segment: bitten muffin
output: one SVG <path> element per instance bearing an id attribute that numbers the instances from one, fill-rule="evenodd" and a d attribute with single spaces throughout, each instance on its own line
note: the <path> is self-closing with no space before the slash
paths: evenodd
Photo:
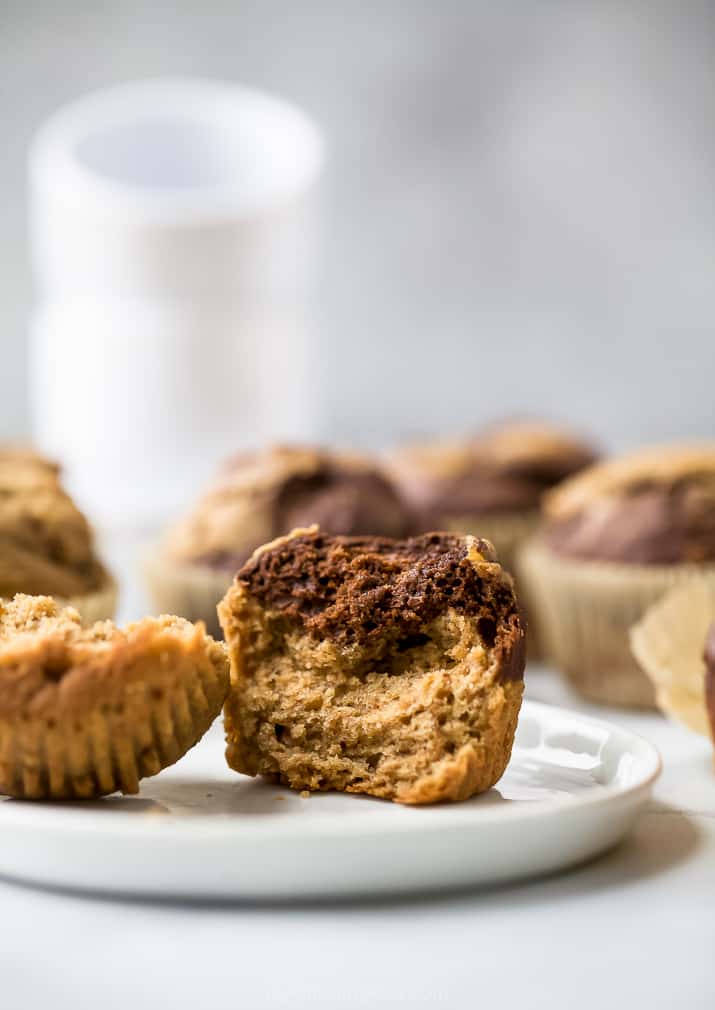
<path id="1" fill-rule="evenodd" d="M 630 641 L 633 654 L 643 670 L 653 683 L 657 705 L 664 714 L 673 717 L 698 733 L 715 736 L 715 585 L 698 576 L 678 585 L 652 606 L 630 631 Z"/>
<path id="2" fill-rule="evenodd" d="M 218 633 L 216 606 L 225 593 L 236 571 L 258 546 L 290 531 L 295 527 L 319 523 L 326 532 L 351 535 L 369 534 L 402 537 L 412 531 L 412 513 L 387 477 L 367 458 L 314 448 L 280 446 L 236 456 L 225 463 L 215 481 L 190 514 L 170 530 L 163 544 L 148 557 L 145 570 L 152 596 L 158 610 L 181 614 L 190 619 L 203 619 L 210 630 Z"/>
<path id="3" fill-rule="evenodd" d="M 598 464 L 560 486 L 545 499 L 545 530 L 524 551 L 522 568 L 548 656 L 561 668 L 584 696 L 600 702 L 628 706 L 653 706 L 655 698 L 652 684 L 633 657 L 629 645 L 629 630 L 674 583 L 697 576 L 715 583 L 715 443 L 692 446 L 668 446 L 652 448 Z"/>
<path id="4" fill-rule="evenodd" d="M 554 425 L 532 422 L 516 422 L 489 429 L 474 437 L 451 442 L 435 442 L 404 447 L 391 457 L 391 474 L 415 510 L 420 526 L 417 532 L 436 528 L 484 536 L 495 545 L 502 565 L 519 579 L 519 550 L 540 525 L 542 497 L 548 490 L 595 461 L 596 453 L 592 446 Z M 520 596 L 529 615 L 529 655 L 538 653 L 538 631 L 524 587 L 519 586 Z"/>
<path id="5" fill-rule="evenodd" d="M 231 687 L 225 710 L 228 764 L 241 773 L 266 776 L 298 790 L 335 790 L 368 794 L 411 805 L 462 800 L 496 784 L 509 760 L 523 692 L 524 636 L 511 578 L 501 568 L 490 544 L 475 538 L 437 532 L 401 541 L 374 537 L 332 537 L 315 528 L 298 530 L 259 549 L 242 569 L 218 609 L 231 660 Z"/>
<path id="6" fill-rule="evenodd" d="M 0 792 L 23 799 L 91 798 L 114 792 L 137 793 L 140 780 L 175 762 L 202 737 L 220 711 L 228 688 L 228 666 L 224 647 L 206 636 L 203 628 L 174 617 L 145 619 L 120 630 L 108 621 L 84 628 L 75 609 L 59 607 L 52 598 L 18 595 L 11 601 L 0 601 Z"/>
<path id="7" fill-rule="evenodd" d="M 62 602 L 74 606 L 88 622 L 113 616 L 116 604 L 116 585 L 96 554 L 91 527 L 62 486 L 58 466 L 29 450 L 6 447 L 0 449 L 0 597 L 10 598 L 17 593 L 52 595 Z"/>

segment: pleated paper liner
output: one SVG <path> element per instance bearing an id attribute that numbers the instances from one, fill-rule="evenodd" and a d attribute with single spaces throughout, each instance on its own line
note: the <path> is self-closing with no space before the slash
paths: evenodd
<path id="1" fill-rule="evenodd" d="M 674 718 L 696 732 L 710 736 L 710 728 L 705 699 L 705 666 L 703 654 L 707 632 L 715 616 L 715 580 L 709 581 L 699 576 L 695 577 L 672 590 L 650 608 L 631 630 L 630 639 L 633 653 L 643 670 L 654 684 L 657 705 L 665 714 Z"/>
<path id="2" fill-rule="evenodd" d="M 177 614 L 191 621 L 201 620 L 205 623 L 208 633 L 218 638 L 222 636 L 216 609 L 232 582 L 234 573 L 196 564 L 178 562 L 170 557 L 160 546 L 146 552 L 142 565 L 144 577 L 155 613 Z"/>
<path id="3" fill-rule="evenodd" d="M 83 683 L 73 685 L 53 710 L 34 704 L 35 697 L 19 711 L 3 712 L 0 721 L 0 792 L 23 799 L 72 799 L 91 798 L 116 792 L 137 793 L 140 780 L 174 763 L 202 737 L 221 710 L 228 688 L 228 666 L 223 646 L 206 639 L 200 627 L 193 629 L 192 640 L 180 641 L 184 631 L 171 629 L 168 618 L 163 627 L 156 621 L 156 634 L 146 652 L 136 648 L 129 658 L 123 657 L 124 642 L 104 657 L 97 652 L 93 663 L 91 646 L 79 647 L 88 654 Z M 187 646 L 197 654 L 187 657 Z"/>
<path id="4" fill-rule="evenodd" d="M 698 575 L 715 587 L 715 565 L 689 565 L 651 566 L 576 560 L 559 558 L 537 536 L 522 550 L 520 571 L 526 583 L 530 605 L 534 609 L 547 658 L 562 671 L 584 697 L 597 702 L 624 707 L 653 708 L 656 704 L 653 682 L 641 669 L 630 648 L 630 628 L 643 617 L 646 611 L 673 587 Z"/>

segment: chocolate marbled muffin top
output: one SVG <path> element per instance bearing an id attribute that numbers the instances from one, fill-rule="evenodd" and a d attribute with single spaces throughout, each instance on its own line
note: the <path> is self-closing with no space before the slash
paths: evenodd
<path id="1" fill-rule="evenodd" d="M 505 678 L 522 676 L 523 664 L 523 629 L 511 578 L 502 571 L 491 543 L 476 537 L 434 532 L 401 541 L 378 537 L 330 536 L 315 527 L 297 530 L 259 549 L 237 574 L 237 583 L 265 608 L 319 640 L 329 637 L 344 646 L 369 644 L 372 639 L 403 650 L 420 643 L 426 624 L 448 608 L 477 619 L 479 633 L 486 645 L 510 657 L 501 675 Z"/>
<path id="2" fill-rule="evenodd" d="M 257 452 L 240 454 L 227 461 L 219 473 L 214 484 L 200 500 L 194 510 L 169 533 L 167 544 L 170 554 L 178 560 L 234 571 L 261 545 L 297 527 L 318 523 L 324 531 L 335 534 L 403 537 L 412 531 L 413 518 L 411 511 L 389 479 L 368 458 L 307 447 L 276 446 Z"/>
<path id="3" fill-rule="evenodd" d="M 715 443 L 691 446 L 667 446 L 651 448 L 626 456 L 602 462 L 566 482 L 548 496 L 545 503 L 545 540 L 556 554 L 577 559 L 656 565 L 715 562 Z"/>
<path id="4" fill-rule="evenodd" d="M 423 516 L 423 522 L 429 523 L 442 517 L 458 518 L 488 514 L 533 512 L 539 510 L 543 494 L 562 480 L 593 462 L 597 455 L 591 446 L 555 426 L 525 422 L 505 425 L 488 430 L 475 437 L 451 442 L 437 442 L 406 446 L 392 456 L 391 469 L 401 489 Z"/>

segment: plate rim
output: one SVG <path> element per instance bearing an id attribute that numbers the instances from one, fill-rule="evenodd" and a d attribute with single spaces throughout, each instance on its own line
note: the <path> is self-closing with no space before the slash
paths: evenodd
<path id="1" fill-rule="evenodd" d="M 598 789 L 577 794 L 478 809 L 463 803 L 439 804 L 432 809 L 447 811 L 432 818 L 423 817 L 417 822 L 411 819 L 409 811 L 425 812 L 427 807 L 400 805 L 407 813 L 403 820 L 348 821 L 332 813 L 318 813 L 308 821 L 286 818 L 279 828 L 271 818 L 269 823 L 261 823 L 244 816 L 218 813 L 212 818 L 188 813 L 172 817 L 156 816 L 138 817 L 136 812 L 114 810 L 110 818 L 96 808 L 81 810 L 81 801 L 0 801 L 0 827 L 50 828 L 55 833 L 74 834 L 81 829 L 99 836 L 134 837 L 184 840 L 198 835 L 216 838 L 242 836 L 251 840 L 289 841 L 316 836 L 362 838 L 413 832 L 416 826 L 420 833 L 477 830 L 482 826 L 540 819 L 557 814 L 610 804 L 631 804 L 638 795 L 650 790 L 662 771 L 662 759 L 655 745 L 640 734 L 609 721 L 573 710 L 527 699 L 522 706 L 522 713 L 530 713 L 542 720 L 546 717 L 558 720 L 576 719 L 578 723 L 600 728 L 623 739 L 623 751 L 635 749 L 639 764 L 635 780 L 626 785 L 609 783 Z M 354 801 L 390 803 L 374 797 L 354 795 Z"/>

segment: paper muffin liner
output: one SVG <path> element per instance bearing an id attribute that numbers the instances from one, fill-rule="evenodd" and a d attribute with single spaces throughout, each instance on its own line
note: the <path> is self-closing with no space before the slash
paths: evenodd
<path id="1" fill-rule="evenodd" d="M 693 730 L 706 736 L 710 736 L 710 723 L 706 708 L 704 647 L 708 630 L 715 617 L 715 577 L 709 580 L 699 575 L 673 589 L 651 607 L 631 629 L 630 641 L 633 654 L 654 685 L 657 705 L 667 715 L 674 718 Z"/>
<path id="2" fill-rule="evenodd" d="M 210 635 L 219 638 L 223 638 L 216 609 L 233 580 L 233 574 L 225 570 L 219 570 L 206 566 L 181 563 L 172 559 L 160 545 L 146 553 L 142 565 L 144 577 L 155 613 L 175 614 L 191 621 L 203 620 Z"/>
<path id="3" fill-rule="evenodd" d="M 200 740 L 220 712 L 228 689 L 228 671 L 212 664 L 206 669 L 196 668 L 191 676 L 176 680 L 173 670 L 157 664 L 154 675 L 139 683 L 130 683 L 124 689 L 110 688 L 97 677 L 96 696 L 86 710 L 49 716 L 26 713 L 20 718 L 0 717 L 0 792 L 20 799 L 90 799 L 120 791 L 125 794 L 138 793 L 140 779 L 154 775 L 175 762 Z"/>
<path id="4" fill-rule="evenodd" d="M 655 691 L 652 681 L 643 671 L 630 650 L 629 629 L 642 618 L 647 610 L 677 584 L 700 576 L 709 584 L 715 585 L 715 565 L 689 565 L 649 566 L 558 558 L 537 536 L 522 550 L 520 570 L 528 588 L 528 598 L 537 618 L 546 658 L 560 669 L 583 696 L 594 701 L 615 706 L 655 708 Z"/>
<path id="5" fill-rule="evenodd" d="M 62 606 L 74 607 L 79 613 L 83 624 L 88 625 L 100 620 L 112 619 L 115 615 L 118 601 L 118 586 L 113 578 L 108 573 L 103 584 L 99 589 L 90 593 L 64 598 L 57 598 L 58 603 Z"/>
<path id="6" fill-rule="evenodd" d="M 476 535 L 492 542 L 496 549 L 499 562 L 503 568 L 514 576 L 518 596 L 527 616 L 527 646 L 528 658 L 533 661 L 541 658 L 543 651 L 541 644 L 538 613 L 531 600 L 528 581 L 522 577 L 521 566 L 521 550 L 539 528 L 541 521 L 539 512 L 526 512 L 467 516 L 446 522 L 446 530 Z"/>

